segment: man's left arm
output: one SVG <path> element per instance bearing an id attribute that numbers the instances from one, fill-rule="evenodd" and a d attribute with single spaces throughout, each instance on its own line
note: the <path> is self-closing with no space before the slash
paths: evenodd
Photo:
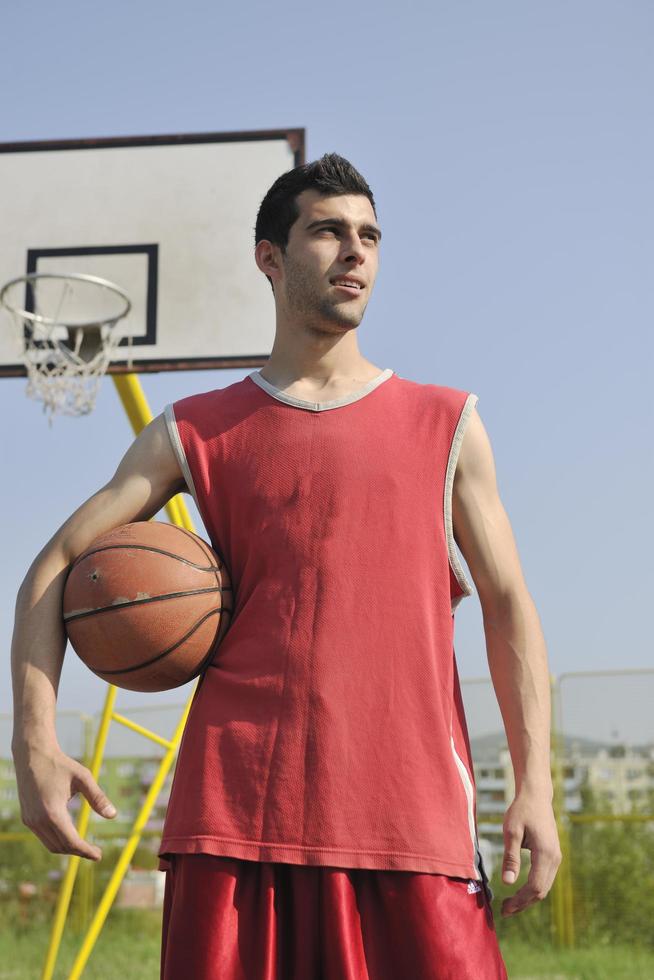
<path id="1" fill-rule="evenodd" d="M 514 914 L 547 896 L 562 858 L 552 805 L 553 791 L 550 764 L 550 681 L 545 642 L 538 613 L 526 586 L 512 529 L 498 492 L 493 454 L 489 439 L 476 408 L 472 409 L 461 444 L 452 491 L 453 533 L 475 583 L 481 605 L 490 673 L 504 723 L 515 777 L 516 796 L 506 812 L 503 825 L 504 841 L 503 882 L 512 884 L 520 871 L 520 847 L 531 851 L 531 866 L 526 884 L 502 903 L 502 916 Z"/>

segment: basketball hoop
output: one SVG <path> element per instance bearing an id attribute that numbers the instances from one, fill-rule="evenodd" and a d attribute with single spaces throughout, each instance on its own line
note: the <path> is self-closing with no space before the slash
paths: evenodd
<path id="1" fill-rule="evenodd" d="M 95 404 L 101 379 L 108 369 L 112 354 L 122 337 L 115 325 L 129 313 L 132 305 L 128 296 L 117 284 L 96 276 L 83 274 L 33 273 L 10 280 L 0 290 L 0 304 L 11 313 L 22 348 L 21 353 L 28 375 L 27 395 L 43 402 L 43 411 L 49 413 L 50 424 L 54 414 L 78 416 L 90 413 Z"/>

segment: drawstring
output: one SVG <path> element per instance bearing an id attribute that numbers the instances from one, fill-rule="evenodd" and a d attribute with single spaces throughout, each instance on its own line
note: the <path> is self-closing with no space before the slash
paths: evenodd
<path id="1" fill-rule="evenodd" d="M 479 847 L 477 846 L 476 850 L 479 869 L 481 873 L 483 886 L 490 903 L 494 896 L 494 894 L 491 888 Z"/>

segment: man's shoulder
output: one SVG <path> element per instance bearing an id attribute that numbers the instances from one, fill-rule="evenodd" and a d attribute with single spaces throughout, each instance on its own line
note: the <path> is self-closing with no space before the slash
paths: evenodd
<path id="1" fill-rule="evenodd" d="M 396 375 L 397 379 L 401 382 L 401 386 L 407 394 L 432 402 L 441 402 L 447 404 L 458 404 L 465 401 L 471 393 L 469 390 L 432 382 L 425 382 L 413 380 Z"/>
<path id="2" fill-rule="evenodd" d="M 203 391 L 192 393 L 174 401 L 166 408 L 171 408 L 176 415 L 191 413 L 211 412 L 219 406 L 228 404 L 231 400 L 238 397 L 247 390 L 248 379 L 247 377 L 228 385 L 214 388 Z"/>

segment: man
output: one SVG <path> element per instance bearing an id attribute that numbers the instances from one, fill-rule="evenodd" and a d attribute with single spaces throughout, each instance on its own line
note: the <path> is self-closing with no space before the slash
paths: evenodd
<path id="1" fill-rule="evenodd" d="M 31 566 L 19 591 L 12 659 L 15 707 L 13 748 L 23 820 L 51 851 L 99 859 L 99 851 L 78 837 L 65 805 L 80 790 L 100 814 L 110 802 L 86 769 L 62 753 L 55 739 L 55 703 L 65 643 L 61 612 L 63 586 L 69 565 L 99 534 L 123 523 L 151 518 L 180 489 L 193 494 L 212 542 L 225 558 L 236 592 L 231 625 L 197 687 L 179 753 L 159 854 L 166 875 L 160 975 L 205 980 L 269 977 L 392 980 L 408 977 L 489 980 L 506 976 L 494 929 L 488 886 L 476 832 L 472 762 L 452 643 L 454 607 L 473 590 L 456 555 L 455 540 L 471 571 L 482 605 L 489 663 L 515 771 L 516 795 L 504 818 L 504 882 L 517 880 L 521 845 L 532 851 L 528 881 L 502 905 L 504 916 L 519 912 L 548 894 L 561 858 L 553 814 L 549 754 L 549 673 L 539 618 L 526 587 L 508 518 L 498 496 L 492 450 L 472 393 L 409 381 L 364 359 L 355 339 L 378 272 L 381 234 L 372 193 L 362 176 L 341 156 L 332 154 L 282 175 L 268 191 L 257 215 L 255 261 L 273 287 L 277 333 L 268 363 L 239 382 L 170 404 L 134 441 L 112 478 L 62 525 Z"/>

